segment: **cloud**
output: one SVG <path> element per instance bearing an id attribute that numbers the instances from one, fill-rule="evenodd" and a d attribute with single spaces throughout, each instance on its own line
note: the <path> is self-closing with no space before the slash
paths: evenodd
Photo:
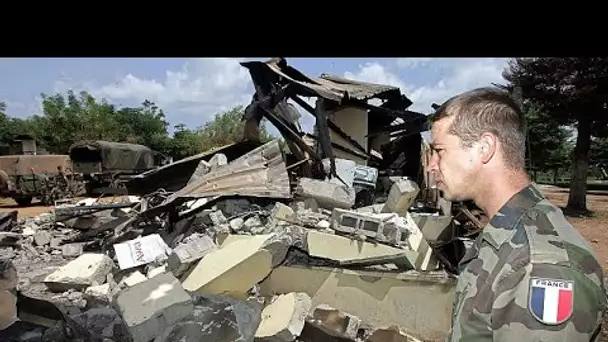
<path id="1" fill-rule="evenodd" d="M 399 67 L 404 68 L 409 68 L 427 66 L 431 62 L 438 59 L 434 58 L 398 58 L 396 63 Z"/>
<path id="2" fill-rule="evenodd" d="M 345 72 L 345 77 L 367 82 L 387 84 L 399 87 L 413 102 L 411 109 L 426 113 L 430 112 L 432 103 L 441 103 L 456 94 L 479 87 L 490 86 L 492 82 L 497 83 L 505 82 L 502 78 L 502 72 L 506 65 L 506 59 L 491 58 L 487 59 L 459 59 L 410 58 L 396 60 L 395 67 L 374 62 L 360 65 L 358 70 L 353 72 Z"/>
<path id="3" fill-rule="evenodd" d="M 100 85 L 90 81 L 78 83 L 69 78 L 64 78 L 54 83 L 54 91 L 63 93 L 69 89 L 84 90 L 99 98 L 105 98 L 114 103 L 120 103 L 126 105 L 136 105 L 147 99 L 153 101 L 167 112 L 172 126 L 182 122 L 191 127 L 200 126 L 210 119 L 218 112 L 228 110 L 238 105 L 247 105 L 251 100 L 253 89 L 248 71 L 239 64 L 243 59 L 227 58 L 203 58 L 189 60 L 179 71 L 166 70 L 164 79 L 155 79 L 139 78 L 130 73 L 118 79 L 115 83 Z"/>

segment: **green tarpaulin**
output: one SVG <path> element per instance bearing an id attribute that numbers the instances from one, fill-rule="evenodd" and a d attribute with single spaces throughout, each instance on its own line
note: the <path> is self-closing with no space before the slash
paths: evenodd
<path id="1" fill-rule="evenodd" d="M 154 168 L 154 151 L 144 145 L 103 141 L 81 141 L 71 145 L 69 154 L 72 161 L 77 162 L 100 162 L 102 167 L 102 171 L 145 171 Z"/>

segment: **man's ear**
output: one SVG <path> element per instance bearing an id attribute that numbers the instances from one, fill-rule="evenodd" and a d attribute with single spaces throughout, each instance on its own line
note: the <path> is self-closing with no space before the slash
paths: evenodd
<path id="1" fill-rule="evenodd" d="M 481 161 L 485 164 L 489 162 L 493 157 L 498 147 L 498 141 L 495 135 L 488 133 L 483 133 L 481 136 L 479 141 L 481 154 Z"/>

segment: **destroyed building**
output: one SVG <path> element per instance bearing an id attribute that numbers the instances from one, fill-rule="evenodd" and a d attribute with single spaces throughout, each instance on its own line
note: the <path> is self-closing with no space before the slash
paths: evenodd
<path id="1" fill-rule="evenodd" d="M 456 206 L 441 200 L 423 166 L 428 155 L 420 133 L 427 130 L 426 115 L 406 110 L 412 102 L 395 87 L 363 83 L 327 75 L 315 78 L 302 74 L 280 58 L 264 62 L 245 62 L 256 90 L 243 118 L 246 122 L 243 141 L 171 163 L 135 176 L 126 185 L 130 196 L 119 201 L 91 199 L 56 206 L 52 212 L 32 219 L 18 220 L 16 212 L 3 215 L 0 224 L 2 267 L 0 283 L 7 303 L 14 301 L 2 315 L 0 339 L 15 340 L 27 332 L 32 340 L 71 341 L 183 341 L 443 341 L 449 328 L 457 262 L 480 224 L 466 206 Z M 287 143 L 284 151 L 277 140 L 262 144 L 257 135 L 262 117 L 278 128 Z M 299 126 L 299 111 L 287 99 L 294 101 L 317 120 L 314 134 L 305 134 Z M 369 104 L 374 98 L 382 102 L 378 105 Z"/>

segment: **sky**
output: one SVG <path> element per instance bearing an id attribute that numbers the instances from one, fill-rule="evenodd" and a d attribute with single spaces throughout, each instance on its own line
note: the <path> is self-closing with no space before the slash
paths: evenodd
<path id="1" fill-rule="evenodd" d="M 248 58 L 65 58 L 0 58 L 0 101 L 7 103 L 7 115 L 23 117 L 41 113 L 41 103 L 40 94 L 64 93 L 71 89 L 77 92 L 84 90 L 99 98 L 105 98 L 111 103 L 122 106 L 136 106 L 147 99 L 153 101 L 164 111 L 171 128 L 181 123 L 190 128 L 197 128 L 212 118 L 216 113 L 227 110 L 237 105 L 246 105 L 251 101 L 253 86 L 247 70 L 238 63 L 244 60 L 253 60 Z M 310 77 L 326 73 L 363 81 L 398 86 L 413 103 L 409 109 L 427 114 L 431 112 L 431 103 L 441 103 L 456 94 L 475 88 L 504 82 L 501 76 L 508 60 L 503 58 L 286 58 L 289 64 Z M 302 127 L 310 133 L 314 122 L 313 117 L 302 111 Z M 271 132 L 277 134 L 276 129 L 269 127 Z"/>

